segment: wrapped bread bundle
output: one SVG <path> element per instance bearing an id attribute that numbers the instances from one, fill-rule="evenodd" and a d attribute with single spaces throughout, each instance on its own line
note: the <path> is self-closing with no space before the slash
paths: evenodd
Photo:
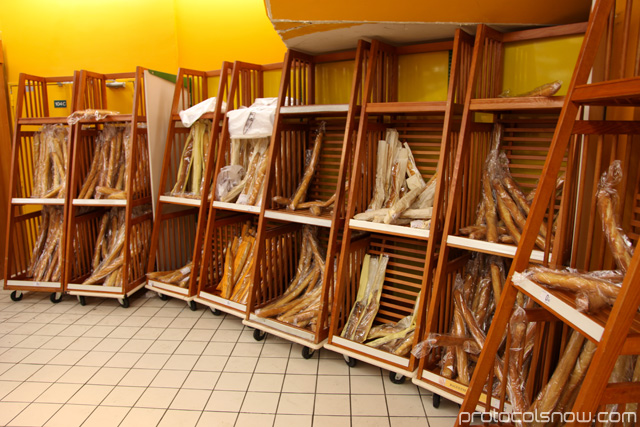
<path id="1" fill-rule="evenodd" d="M 41 219 L 38 230 L 38 234 L 36 239 L 27 271 L 27 278 L 34 281 L 51 282 L 57 282 L 61 280 L 61 243 L 63 231 L 63 207 L 49 206 L 44 205 L 42 209 Z"/>
<path id="2" fill-rule="evenodd" d="M 344 338 L 360 343 L 364 342 L 368 336 L 373 322 L 377 314 L 387 265 L 389 261 L 388 255 L 381 254 L 379 257 L 373 257 L 367 253 L 363 260 L 357 296 L 341 335 Z"/>
<path id="3" fill-rule="evenodd" d="M 474 225 L 464 227 L 459 230 L 462 235 L 466 235 L 473 239 L 484 240 L 495 243 L 501 243 L 518 244 L 528 216 L 531 202 L 512 177 L 509 168 L 509 162 L 505 153 L 498 149 L 502 140 L 503 126 L 497 123 L 494 128 L 492 148 L 486 159 L 482 175 L 482 197 L 477 209 L 477 219 Z M 548 231 L 547 225 L 543 223 L 536 238 L 536 246 L 541 250 L 545 249 Z M 553 236 L 549 236 L 550 240 L 553 241 Z"/>
<path id="4" fill-rule="evenodd" d="M 161 282 L 163 283 L 175 285 L 182 288 L 187 288 L 188 286 L 190 276 L 193 266 L 192 260 L 184 266 L 176 270 L 156 272 L 146 273 L 147 279 Z"/>
<path id="5" fill-rule="evenodd" d="M 216 199 L 223 202 L 250 205 L 255 205 L 261 200 L 266 172 L 268 157 L 269 138 L 257 138 L 253 139 L 231 139 L 231 147 L 229 164 L 221 169 L 217 179 Z"/>
<path id="6" fill-rule="evenodd" d="M 435 175 L 426 183 L 417 167 L 415 159 L 408 144 L 399 142 L 398 132 L 394 129 L 387 129 L 386 139 L 378 142 L 378 148 L 376 160 L 376 175 L 373 196 L 366 211 L 355 215 L 354 219 L 388 224 L 409 225 L 419 228 L 428 228 L 431 216 L 436 187 Z"/>
<path id="7" fill-rule="evenodd" d="M 416 312 L 418 308 L 420 300 L 420 294 L 418 294 L 412 313 L 395 323 L 385 323 L 372 327 L 368 333 L 366 345 L 371 347 L 380 349 L 399 356 L 405 356 L 410 353 L 414 340 L 414 334 L 416 326 Z"/>
<path id="8" fill-rule="evenodd" d="M 224 258 L 223 275 L 216 289 L 222 298 L 245 304 L 249 295 L 251 275 L 252 268 L 255 261 L 254 256 L 256 230 L 247 223 L 243 227 L 240 236 L 236 236 L 227 246 Z"/>
<path id="9" fill-rule="evenodd" d="M 256 315 L 263 317 L 274 317 L 278 320 L 295 326 L 308 328 L 315 332 L 317 325 L 318 315 L 322 305 L 322 288 L 325 266 L 325 255 L 316 236 L 317 229 L 305 225 L 302 234 L 301 252 L 295 276 L 283 294 L 264 306 L 256 310 Z M 334 286 L 330 286 L 329 307 L 332 299 L 331 290 Z"/>
<path id="10" fill-rule="evenodd" d="M 208 156 L 211 139 L 211 120 L 202 119 L 195 122 L 191 127 L 185 143 L 181 156 L 175 184 L 170 193 L 173 196 L 197 198 L 201 197 L 204 184 L 204 173 Z"/>
<path id="11" fill-rule="evenodd" d="M 136 269 L 132 267 L 131 271 L 145 271 L 148 255 L 148 242 L 151 236 L 152 224 L 150 220 L 142 221 L 131 228 L 129 235 L 129 247 L 125 249 L 125 210 L 120 208 L 112 208 L 104 213 L 101 219 L 98 233 L 95 243 L 94 252 L 91 263 L 92 271 L 90 275 L 82 284 L 87 285 L 98 285 L 101 281 L 103 286 L 122 286 L 122 269 L 124 262 L 124 250 L 129 250 L 131 263 L 138 262 Z M 141 206 L 134 209 L 133 218 L 148 214 L 150 207 Z"/>
<path id="12" fill-rule="evenodd" d="M 33 139 L 33 185 L 31 197 L 38 198 L 64 198 L 66 191 L 66 184 L 67 174 L 69 134 L 68 128 L 61 125 L 43 125 L 42 129 L 34 134 Z"/>
<path id="13" fill-rule="evenodd" d="M 131 133 L 130 127 L 109 124 L 104 126 L 97 139 L 90 168 L 85 178 L 84 183 L 79 192 L 77 198 L 82 199 L 126 199 L 127 167 L 129 160 L 129 149 Z M 137 178 L 133 181 L 142 185 L 147 185 L 148 175 L 148 162 L 142 161 L 142 167 L 136 168 Z M 140 156 L 145 156 L 144 151 Z"/>

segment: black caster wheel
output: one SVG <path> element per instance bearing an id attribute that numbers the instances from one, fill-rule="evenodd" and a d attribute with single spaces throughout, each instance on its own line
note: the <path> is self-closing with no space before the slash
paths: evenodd
<path id="1" fill-rule="evenodd" d="M 197 309 L 197 303 L 195 301 L 191 300 L 188 304 L 191 311 L 196 311 Z"/>
<path id="2" fill-rule="evenodd" d="M 125 297 L 121 299 L 118 299 L 118 301 L 123 308 L 127 308 L 130 306 L 130 302 L 128 297 L 127 296 L 123 296 Z"/>
<path id="3" fill-rule="evenodd" d="M 313 356 L 315 352 L 315 350 L 307 347 L 303 347 L 302 350 L 302 357 L 305 359 L 311 359 Z"/>
<path id="4" fill-rule="evenodd" d="M 81 306 L 85 306 L 86 304 L 86 299 L 84 295 L 79 295 L 78 298 L 78 300 Z"/>
<path id="5" fill-rule="evenodd" d="M 55 293 L 55 292 L 50 295 L 50 301 L 55 304 L 61 302 L 63 293 Z"/>
<path id="6" fill-rule="evenodd" d="M 393 372 L 389 372 L 389 377 L 392 383 L 397 384 L 401 384 L 405 383 L 405 381 L 406 377 L 400 374 Z"/>
<path id="7" fill-rule="evenodd" d="M 266 332 L 262 331 L 258 329 L 254 329 L 253 334 L 253 338 L 257 341 L 262 341 L 266 336 Z"/>
<path id="8" fill-rule="evenodd" d="M 10 297 L 12 301 L 20 301 L 23 297 L 23 293 L 20 291 L 13 291 L 12 293 L 11 291 Z"/>
<path id="9" fill-rule="evenodd" d="M 432 403 L 434 408 L 439 408 L 441 399 L 441 396 L 437 394 L 433 394 L 433 399 Z"/>
<path id="10" fill-rule="evenodd" d="M 352 358 L 347 356 L 344 356 L 345 363 L 350 367 L 355 367 L 357 364 L 357 359 Z"/>
<path id="11" fill-rule="evenodd" d="M 210 309 L 212 314 L 215 316 L 221 316 L 222 314 L 223 313 L 219 310 L 212 307 Z"/>
<path id="12" fill-rule="evenodd" d="M 161 293 L 158 293 L 159 298 L 163 301 L 166 301 L 170 298 L 166 295 Z"/>

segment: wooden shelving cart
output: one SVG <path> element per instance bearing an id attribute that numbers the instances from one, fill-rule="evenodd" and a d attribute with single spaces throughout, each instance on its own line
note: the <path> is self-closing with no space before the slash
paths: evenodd
<path id="1" fill-rule="evenodd" d="M 372 44 L 354 162 L 355 167 L 351 169 L 350 188 L 346 214 L 349 219 L 345 226 L 339 262 L 337 287 L 333 303 L 331 328 L 326 348 L 342 354 L 349 365 L 353 367 L 358 360 L 389 370 L 391 382 L 401 383 L 415 375 L 417 359 L 408 351 L 395 354 L 399 348 L 382 349 L 365 344 L 366 336 L 350 336 L 347 330 L 352 320 L 352 307 L 360 303 L 360 276 L 365 255 L 389 257 L 380 292 L 379 307 L 374 311 L 375 317 L 370 326 L 393 325 L 412 315 L 414 329 L 399 338 L 409 344 L 408 350 L 419 341 L 424 323 L 424 311 L 430 296 L 431 277 L 441 231 L 448 184 L 447 177 L 451 175 L 451 154 L 455 149 L 473 44 L 473 38 L 459 29 L 452 41 L 393 47 L 374 40 Z M 407 175 L 415 168 L 413 179 L 420 178 L 421 185 L 414 190 L 408 182 L 407 194 L 418 190 L 416 201 L 431 191 L 430 216 L 424 216 L 421 227 L 411 227 L 406 222 L 400 226 L 393 222 L 358 219 L 377 208 L 372 206 L 377 194 L 379 151 L 384 148 L 385 131 L 397 130 L 399 143 L 404 143 L 408 153 Z M 400 60 L 418 54 L 433 54 L 434 68 L 444 70 L 444 89 L 441 100 L 427 101 L 399 102 L 397 89 Z M 400 182 L 405 179 L 403 170 L 394 180 Z M 378 85 L 381 80 L 388 85 L 382 91 Z M 448 76 L 446 64 L 450 58 L 451 66 Z"/>
<path id="2" fill-rule="evenodd" d="M 210 210 L 204 231 L 204 245 L 202 262 L 198 270 L 200 277 L 197 295 L 195 301 L 209 307 L 214 314 L 218 315 L 224 312 L 244 318 L 246 305 L 223 297 L 221 291 L 217 289 L 224 274 L 223 270 L 227 246 L 236 237 L 240 237 L 244 224 L 256 225 L 260 207 L 247 204 L 240 204 L 233 201 L 224 202 L 216 200 L 215 193 L 222 169 L 231 165 L 232 159 L 232 144 L 244 142 L 232 142 L 229 129 L 229 120 L 225 115 L 216 154 L 217 162 L 212 176 L 214 196 L 210 203 Z M 258 99 L 264 97 L 265 74 L 275 72 L 281 69 L 281 63 L 263 65 L 235 61 L 231 73 L 231 80 L 226 99 L 228 112 L 244 107 L 249 107 Z"/>
<path id="3" fill-rule="evenodd" d="M 107 84 L 113 82 L 124 87 L 133 86 L 131 112 L 103 116 L 83 117 L 74 125 L 74 140 L 69 191 L 69 219 L 67 233 L 65 280 L 67 293 L 77 296 L 83 306 L 86 302 L 85 296 L 116 298 L 124 308 L 129 306 L 129 296 L 144 286 L 153 221 L 151 206 L 151 194 L 143 67 L 137 67 L 133 73 L 101 74 L 82 70 L 78 78 L 77 111 L 108 110 L 107 95 Z M 97 198 L 101 189 L 106 192 Z"/>
<path id="4" fill-rule="evenodd" d="M 194 298 L 197 292 L 205 229 L 211 200 L 210 191 L 216 164 L 217 147 L 225 114 L 223 105 L 227 97 L 232 64 L 224 61 L 221 69 L 213 71 L 199 71 L 180 68 L 178 73 L 171 110 L 171 115 L 160 181 L 160 188 L 151 242 L 146 288 L 158 293 L 161 299 L 172 297 L 185 300 L 192 310 L 196 309 Z M 201 116 L 198 123 L 189 128 L 183 125 L 179 113 L 210 98 L 216 86 L 218 79 L 214 110 Z M 178 284 L 162 280 L 168 276 L 154 277 L 155 272 L 174 271 L 184 269 Z M 197 151 L 201 160 L 199 174 L 193 169 Z M 195 183 L 197 173 L 202 182 Z M 195 147 L 201 143 L 203 147 Z"/>
<path id="5" fill-rule="evenodd" d="M 362 97 L 363 79 L 369 52 L 369 43 L 360 40 L 355 51 L 313 56 L 290 50 L 285 57 L 273 132 L 269 149 L 265 188 L 260 203 L 264 208 L 260 215 L 256 237 L 255 262 L 253 269 L 253 286 L 250 291 L 244 324 L 254 328 L 254 338 L 259 341 L 268 333 L 302 345 L 302 355 L 308 359 L 327 339 L 331 297 L 334 291 L 334 270 L 337 260 L 340 235 L 343 227 L 345 182 L 353 153 L 353 144 Z M 313 297 L 314 304 L 299 305 L 306 310 L 307 320 L 276 319 L 276 313 L 263 318 L 265 308 L 289 297 L 285 294 L 296 274 L 296 266 L 311 245 L 316 253 L 315 258 L 307 252 L 309 263 L 319 274 L 314 281 L 313 273 L 309 277 L 308 289 L 291 300 L 302 304 L 302 296 Z M 350 70 L 351 60 L 353 64 L 352 84 L 347 104 L 322 104 L 320 92 L 332 89 L 324 86 L 321 77 L 322 67 L 337 66 Z M 307 189 L 300 201 L 327 201 L 334 197 L 334 203 L 312 214 L 309 209 L 287 209 L 273 200 L 277 195 L 292 202 L 307 167 L 315 162 L 316 166 L 313 174 L 307 173 Z M 308 155 L 306 150 L 313 148 L 313 154 Z"/>
<path id="6" fill-rule="evenodd" d="M 638 250 L 640 181 L 637 168 L 639 124 L 637 114 L 640 103 L 640 72 L 637 60 L 640 47 L 632 29 L 632 13 L 637 13 L 638 1 L 597 0 L 594 5 L 579 57 L 545 163 L 536 195 L 497 310 L 461 409 L 461 414 L 471 413 L 476 407 L 495 361 L 495 355 L 511 318 L 516 297 L 520 291 L 541 307 L 539 319 L 559 323 L 577 344 L 573 347 L 567 344 L 558 361 L 534 387 L 527 383 L 525 389 L 543 389 L 546 396 L 556 391 L 564 407 L 553 406 L 547 409 L 573 414 L 565 425 L 591 425 L 596 416 L 605 415 L 600 421 L 612 421 L 611 425 L 620 425 L 621 418 L 607 418 L 607 412 L 626 416 L 624 425 L 637 425 L 640 390 L 637 364 L 631 375 L 620 375 L 618 370 L 640 353 L 638 345 L 640 294 L 637 285 L 640 280 L 640 254 Z M 579 162 L 581 167 L 573 170 L 574 180 L 580 185 L 565 189 L 565 197 L 574 199 L 573 225 L 564 229 L 573 237 L 567 256 L 552 265 L 555 270 L 569 267 L 591 272 L 604 269 L 627 271 L 618 277 L 613 307 L 607 305 L 594 314 L 581 310 L 575 292 L 543 286 L 531 276 L 521 273 L 530 268 L 529 259 L 539 230 L 548 212 L 563 159 L 576 143 L 580 145 Z M 624 240 L 625 232 L 631 240 L 616 248 L 625 256 L 614 257 L 609 234 Z M 570 356 L 572 347 L 578 350 L 580 362 L 574 366 Z M 470 417 L 458 418 L 456 425 L 469 425 Z M 621 171 L 609 166 L 616 159 Z M 536 401 L 538 411 L 548 410 Z M 572 376 L 561 380 L 562 372 Z M 523 411 L 534 411 L 524 405 Z M 573 397 L 564 401 L 566 394 Z"/>
<path id="7" fill-rule="evenodd" d="M 422 339 L 428 338 L 430 334 L 452 334 L 455 310 L 454 289 L 457 274 L 465 278 L 467 261 L 473 256 L 475 260 L 482 253 L 499 257 L 490 262 L 488 257 L 477 261 L 488 268 L 493 263 L 497 271 L 508 267 L 510 260 L 516 252 L 516 244 L 472 239 L 460 230 L 482 224 L 483 186 L 485 180 L 489 186 L 494 178 L 487 160 L 508 162 L 504 167 L 516 186 L 529 193 L 536 188 L 563 100 L 562 96 L 527 96 L 501 97 L 505 50 L 511 45 L 524 42 L 540 42 L 545 40 L 582 34 L 587 24 L 574 24 L 557 27 L 502 33 L 481 24 L 477 30 L 459 138 L 452 168 L 451 185 L 442 234 L 442 241 L 435 272 L 432 295 L 428 308 L 426 325 Z M 441 395 L 454 402 L 461 402 L 467 390 L 468 380 L 453 373 L 453 379 L 442 373 L 440 364 L 447 352 L 447 347 L 437 347 L 421 359 L 414 383 L 434 393 L 434 407 L 439 405 Z M 540 263 L 544 260 L 557 259 L 564 255 L 563 249 L 568 245 L 568 237 L 561 232 L 563 228 L 559 225 L 553 242 L 552 233 L 540 241 L 543 245 L 532 253 L 531 261 Z M 569 217 L 571 201 L 562 197 L 553 200 L 553 210 L 564 223 Z M 571 153 L 562 159 L 563 170 L 567 171 L 575 166 L 576 146 Z M 540 361 L 539 372 L 548 369 L 548 359 Z M 493 189 L 489 187 L 491 203 L 496 206 L 503 201 L 494 200 Z M 567 178 L 565 189 L 575 184 Z M 555 332 L 544 329 L 539 334 L 552 334 Z M 502 127 L 502 135 L 497 134 Z"/>
<path id="8" fill-rule="evenodd" d="M 5 250 L 4 290 L 12 290 L 11 299 L 17 301 L 22 299 L 22 291 L 51 292 L 51 301 L 56 303 L 61 300 L 64 287 L 65 234 L 67 218 L 67 190 L 69 186 L 69 160 L 71 156 L 72 138 L 71 127 L 67 125 L 66 116 L 57 117 L 52 114 L 53 99 L 49 88 L 54 85 L 72 85 L 70 111 L 74 111 L 74 102 L 76 86 L 76 75 L 67 77 L 42 77 L 20 74 L 16 110 L 15 132 L 13 136 L 9 189 L 8 216 Z"/>

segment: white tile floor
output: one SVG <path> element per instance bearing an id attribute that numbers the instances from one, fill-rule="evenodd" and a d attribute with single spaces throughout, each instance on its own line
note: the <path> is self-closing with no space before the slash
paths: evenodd
<path id="1" fill-rule="evenodd" d="M 130 308 L 124 310 L 115 300 L 87 298 L 87 306 L 81 306 L 74 297 L 66 296 L 62 302 L 54 305 L 49 300 L 49 294 L 27 293 L 20 302 L 10 301 L 9 292 L 0 291 L 0 426 L 121 426 L 258 426 L 315 426 L 404 426 L 450 427 L 459 407 L 443 399 L 439 409 L 433 409 L 431 394 L 407 382 L 403 385 L 391 384 L 387 371 L 362 363 L 350 369 L 341 356 L 323 349 L 309 360 L 302 359 L 300 346 L 272 336 L 260 342 L 254 341 L 251 331 L 237 318 L 229 315 L 216 317 L 204 306 L 192 312 L 182 300 L 161 301 L 154 293 L 142 291 L 132 298 Z"/>

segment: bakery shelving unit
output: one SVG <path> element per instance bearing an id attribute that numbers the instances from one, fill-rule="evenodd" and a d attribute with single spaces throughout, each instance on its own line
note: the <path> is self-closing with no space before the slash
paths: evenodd
<path id="1" fill-rule="evenodd" d="M 473 38 L 461 30 L 457 30 L 454 40 L 442 42 L 393 47 L 377 41 L 373 41 L 365 86 L 365 99 L 363 103 L 354 162 L 355 166 L 351 171 L 349 196 L 346 215 L 349 219 L 345 227 L 340 256 L 336 294 L 333 304 L 331 328 L 326 348 L 342 354 L 351 367 L 359 360 L 389 370 L 391 381 L 399 383 L 415 375 L 417 360 L 412 354 L 399 355 L 345 338 L 343 334 L 357 296 L 363 258 L 366 253 L 372 256 L 387 255 L 389 259 L 381 292 L 380 304 L 373 325 L 394 323 L 413 313 L 416 303 L 415 330 L 412 345 L 418 343 L 424 323 L 424 312 L 430 293 L 431 276 L 441 232 L 452 161 L 451 154 L 455 148 L 471 59 Z M 436 184 L 430 225 L 422 228 L 357 220 L 353 217 L 366 211 L 373 196 L 376 183 L 376 162 L 379 140 L 383 140 L 388 129 L 397 129 L 400 142 L 407 143 L 413 155 L 417 169 L 425 182 L 434 177 Z M 446 61 L 450 56 L 451 64 L 444 98 L 440 100 L 413 102 L 399 102 L 397 96 L 398 64 L 401 57 L 425 53 L 444 53 L 444 58 L 434 59 Z M 381 90 L 377 81 L 388 82 L 386 96 L 380 97 Z"/>
<path id="2" fill-rule="evenodd" d="M 69 218 L 67 233 L 65 280 L 66 292 L 77 297 L 82 305 L 86 304 L 86 296 L 118 299 L 123 308 L 129 306 L 129 296 L 144 286 L 153 221 L 151 206 L 151 194 L 143 67 L 137 67 L 134 73 L 101 74 L 84 70 L 79 73 L 76 106 L 79 111 L 108 110 L 108 83 L 116 82 L 119 87 L 133 85 L 133 92 L 130 112 L 112 114 L 105 117 L 83 117 L 74 126 L 74 140 L 69 191 Z M 125 128 L 129 136 L 128 143 L 124 142 L 122 152 L 125 158 L 123 171 L 124 187 L 124 198 L 96 198 L 97 192 L 92 190 L 85 198 L 79 198 L 82 189 L 89 177 L 94 157 L 98 155 L 99 140 L 109 125 L 120 131 Z M 120 224 L 119 232 L 114 234 L 111 245 L 95 252 L 99 237 L 108 237 L 101 226 L 114 224 L 104 216 L 118 217 Z M 104 277 L 98 278 L 91 284 L 84 284 L 99 266 L 104 266 L 102 273 L 110 272 L 110 286 L 104 286 Z M 94 262 L 97 257 L 101 265 Z M 123 134 L 123 142 L 128 140 Z M 115 237 L 122 237 L 117 242 Z"/>
<path id="3" fill-rule="evenodd" d="M 475 225 L 483 195 L 483 174 L 485 162 L 493 147 L 506 154 L 512 179 L 526 192 L 532 192 L 543 173 L 543 167 L 564 98 L 560 96 L 529 96 L 499 97 L 503 89 L 504 62 L 505 50 L 511 45 L 521 43 L 537 43 L 585 33 L 586 23 L 502 33 L 484 25 L 478 25 L 458 142 L 456 149 L 442 234 L 442 241 L 433 281 L 433 291 L 427 311 L 427 319 L 423 339 L 431 333 L 449 334 L 454 312 L 453 290 L 456 274 L 464 274 L 466 262 L 474 252 L 500 256 L 507 266 L 516 253 L 517 246 L 512 243 L 491 242 L 472 239 L 460 233 L 461 228 Z M 564 257 L 570 245 L 570 237 L 565 232 L 574 200 L 567 196 L 576 183 L 569 178 L 576 165 L 577 144 L 573 144 L 569 153 L 561 158 L 562 168 L 567 176 L 564 185 L 565 191 L 551 200 L 549 206 L 554 213 L 546 218 L 550 230 L 555 217 L 558 223 L 555 238 L 549 233 L 542 246 L 532 252 L 530 261 L 538 263 L 556 262 Z M 420 360 L 417 376 L 413 380 L 414 384 L 434 392 L 434 406 L 438 407 L 441 395 L 459 404 L 464 397 L 469 385 L 442 376 L 438 365 L 444 349 L 435 349 Z M 548 368 L 549 358 L 542 358 L 537 372 L 543 372 Z M 501 139 L 496 142 L 494 133 L 499 125 L 504 129 Z M 550 334 L 555 333 L 546 329 L 539 333 Z M 494 399 L 491 404 L 500 404 Z"/>
<path id="4" fill-rule="evenodd" d="M 55 155 L 66 172 L 62 178 L 65 189 L 69 188 L 69 160 L 71 156 L 72 139 L 70 126 L 67 125 L 66 116 L 56 118 L 50 109 L 53 102 L 50 86 L 72 84 L 71 112 L 74 108 L 73 100 L 76 87 L 76 75 L 67 77 L 42 77 L 20 74 L 16 110 L 15 132 L 13 136 L 10 179 L 10 197 L 8 203 L 8 217 L 5 252 L 4 289 L 12 290 L 11 299 L 17 301 L 21 299 L 23 291 L 51 292 L 51 301 L 55 303 L 61 300 L 63 289 L 65 246 L 65 228 L 67 217 L 67 203 L 66 190 L 59 192 L 53 197 L 47 197 L 36 189 L 37 158 L 41 155 L 37 151 L 34 137 L 45 125 L 61 127 L 66 134 L 66 145 Z M 45 239 L 39 240 L 40 227 L 45 227 L 49 215 L 45 210 L 56 211 L 61 222 L 59 236 L 44 234 Z M 49 241 L 58 243 L 51 245 L 46 258 L 39 264 L 43 269 L 43 273 L 34 278 L 34 271 L 30 271 L 30 267 L 37 261 L 33 253 L 35 246 L 41 243 L 41 247 L 44 251 Z M 41 178 L 50 171 L 45 171 Z"/>
<path id="5" fill-rule="evenodd" d="M 355 51 L 312 56 L 289 49 L 285 57 L 273 133 L 269 149 L 265 191 L 260 202 L 264 209 L 260 215 L 257 234 L 253 283 L 248 302 L 246 318 L 243 323 L 255 329 L 254 336 L 259 341 L 268 333 L 302 345 L 304 358 L 310 358 L 316 350 L 322 347 L 328 335 L 330 303 L 335 287 L 334 267 L 337 261 L 340 235 L 344 224 L 345 182 L 353 154 L 353 140 L 356 134 L 357 119 L 362 101 L 363 78 L 370 47 L 369 42 L 359 41 Z M 296 323 L 258 316 L 255 312 L 283 295 L 296 274 L 296 267 L 301 257 L 304 234 L 303 225 L 310 226 L 323 252 L 324 263 L 317 261 L 321 271 L 319 305 L 310 308 L 315 324 Z M 318 215 L 306 210 L 287 210 L 273 201 L 274 196 L 293 197 L 304 173 L 306 150 L 312 148 L 322 126 L 324 131 L 316 169 L 308 187 L 306 200 L 326 201 L 335 195 L 332 209 L 324 209 Z M 319 93 L 323 88 L 318 69 L 329 64 L 347 64 L 347 61 L 354 61 L 351 90 L 347 104 L 321 104 Z"/>
<path id="6" fill-rule="evenodd" d="M 464 401 L 460 410 L 467 413 L 475 407 L 494 363 L 494 357 L 511 314 L 518 292 L 526 294 L 541 307 L 542 311 L 559 322 L 593 347 L 590 363 L 586 363 L 574 394 L 573 404 L 562 408 L 580 416 L 581 421 L 567 422 L 567 425 L 591 425 L 596 414 L 610 412 L 606 405 L 616 405 L 618 414 L 629 411 L 637 418 L 637 404 L 640 400 L 637 374 L 615 383 L 609 383 L 610 376 L 620 356 L 632 357 L 640 354 L 638 343 L 640 294 L 637 285 L 640 278 L 640 252 L 638 248 L 640 182 L 636 165 L 638 152 L 637 141 L 640 130 L 637 113 L 640 102 L 640 72 L 637 60 L 640 46 L 630 30 L 632 14 L 637 12 L 638 2 L 628 1 L 600 0 L 595 2 L 577 63 L 554 135 L 534 201 L 498 307 Z M 576 310 L 575 294 L 542 286 L 520 274 L 528 267 L 536 236 L 552 198 L 562 159 L 576 140 L 581 142 L 580 162 L 582 169 L 574 171 L 580 186 L 570 195 L 576 199 L 574 236 L 569 257 L 553 267 L 567 266 L 589 271 L 614 268 L 610 246 L 603 231 L 619 225 L 628 235 L 635 250 L 630 258 L 624 278 L 612 308 L 606 307 L 594 315 Z M 619 210 L 614 213 L 613 224 L 604 222 L 598 210 L 598 180 L 612 160 L 619 160 L 622 167 L 620 183 L 613 183 L 618 196 Z M 468 420 L 459 420 L 456 425 L 469 425 Z M 584 110 L 585 120 L 578 115 L 579 110 Z M 564 389 L 563 382 L 554 387 Z"/>
<path id="7" fill-rule="evenodd" d="M 225 312 L 244 319 L 246 311 L 246 305 L 223 297 L 218 287 L 223 276 L 223 270 L 227 245 L 236 237 L 240 237 L 244 223 L 256 226 L 261 208 L 257 206 L 218 201 L 214 197 L 210 203 L 211 207 L 204 231 L 204 239 L 203 260 L 198 270 L 200 279 L 195 302 L 208 306 L 215 315 Z M 231 73 L 231 81 L 226 99 L 228 111 L 251 106 L 255 100 L 264 96 L 264 81 L 265 73 L 277 71 L 282 67 L 280 63 L 264 65 L 235 61 Z M 218 179 L 221 169 L 230 164 L 231 158 L 231 141 L 228 118 L 224 117 L 216 158 L 218 159 L 212 176 L 214 193 L 218 183 Z"/>
<path id="8" fill-rule="evenodd" d="M 171 114 L 160 182 L 160 187 L 151 242 L 148 272 L 171 271 L 183 268 L 190 263 L 187 273 L 187 279 L 184 287 L 164 282 L 160 279 L 147 278 L 146 285 L 147 289 L 157 292 L 161 299 L 172 297 L 185 300 L 192 310 L 196 310 L 196 304 L 193 300 L 197 292 L 205 229 L 211 200 L 209 196 L 216 163 L 217 148 L 225 112 L 223 106 L 228 93 L 232 65 L 228 62 L 223 62 L 221 69 L 212 71 L 200 71 L 181 68 L 178 73 L 171 110 Z M 173 191 L 176 184 L 183 160 L 183 154 L 191 130 L 183 125 L 179 113 L 210 98 L 214 94 L 216 99 L 213 112 L 205 113 L 199 120 L 210 121 L 209 141 L 205 146 L 207 152 L 202 154 L 206 160 L 203 172 L 200 194 L 196 195 L 193 191 L 186 195 L 181 192 Z"/>

